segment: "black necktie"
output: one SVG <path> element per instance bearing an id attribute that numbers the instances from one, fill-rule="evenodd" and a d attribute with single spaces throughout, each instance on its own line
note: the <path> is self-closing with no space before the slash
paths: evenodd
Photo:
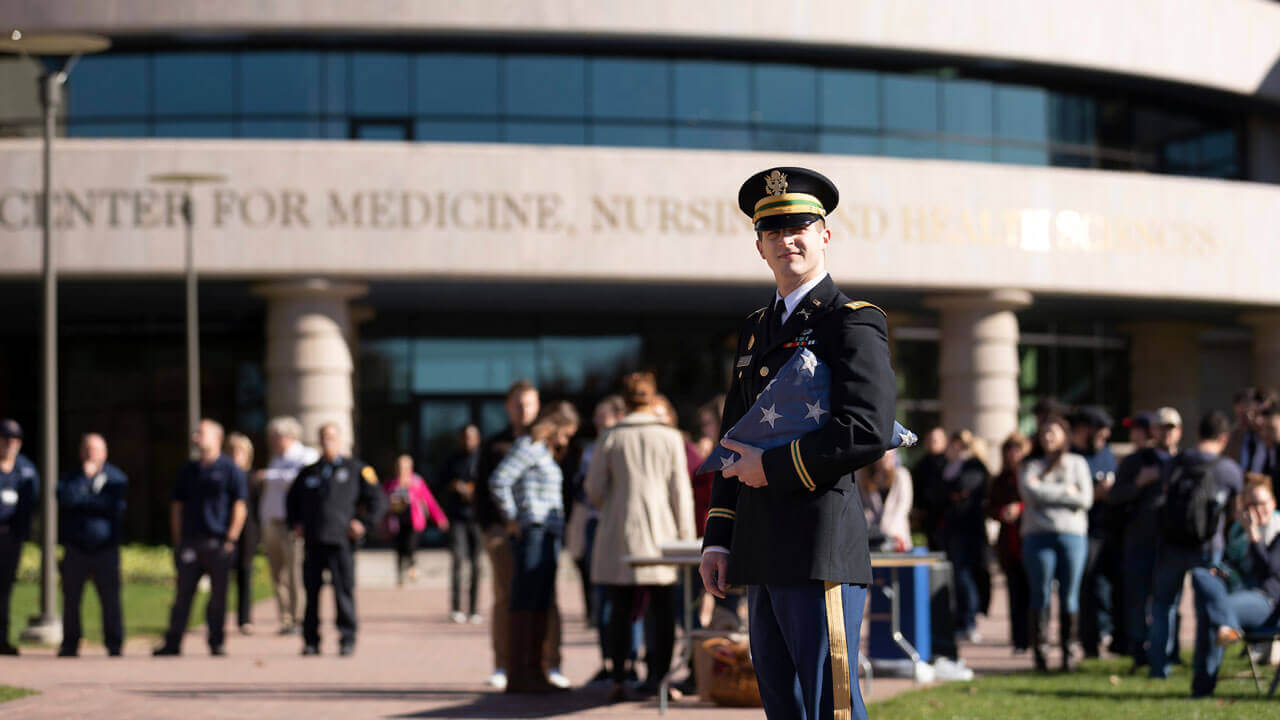
<path id="1" fill-rule="evenodd" d="M 773 311 L 771 330 L 771 338 L 776 341 L 781 338 L 781 331 L 783 323 L 783 318 L 786 308 L 784 300 L 778 299 L 775 304 Z"/>

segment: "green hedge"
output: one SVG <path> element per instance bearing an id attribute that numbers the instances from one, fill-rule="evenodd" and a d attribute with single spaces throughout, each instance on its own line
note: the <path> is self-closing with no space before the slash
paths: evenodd
<path id="1" fill-rule="evenodd" d="M 176 575 L 172 548 L 161 545 L 130 544 L 122 547 L 121 558 L 122 582 L 129 583 L 172 585 Z M 40 582 L 40 564 L 41 558 L 40 547 L 35 543 L 29 542 L 24 545 L 17 576 L 18 582 Z M 61 547 L 57 554 L 61 558 Z"/>

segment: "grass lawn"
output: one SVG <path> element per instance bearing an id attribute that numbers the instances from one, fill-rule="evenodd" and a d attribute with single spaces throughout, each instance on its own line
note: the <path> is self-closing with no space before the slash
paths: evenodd
<path id="1" fill-rule="evenodd" d="M 1229 647 L 1214 699 L 1191 700 L 1189 696 L 1190 680 L 1189 653 L 1184 654 L 1188 664 L 1177 668 L 1167 681 L 1151 680 L 1143 674 L 1129 676 L 1129 660 L 1088 660 L 1079 673 L 1038 675 L 1031 673 L 986 676 L 969 683 L 950 683 L 910 692 L 869 706 L 869 716 L 878 718 L 944 720 L 966 720 L 972 718 L 1034 718 L 1038 720 L 1075 720 L 1082 718 L 1137 720 L 1280 718 L 1280 693 L 1271 698 L 1258 695 L 1249 674 L 1248 661 L 1239 655 L 1241 645 Z M 1261 666 L 1266 691 L 1275 667 Z"/>
<path id="2" fill-rule="evenodd" d="M 173 575 L 171 570 L 151 576 L 140 573 L 133 573 L 126 569 L 122 589 L 122 600 L 126 638 L 136 636 L 159 636 L 165 631 L 174 595 L 174 581 L 161 579 L 163 574 Z M 30 616 L 38 612 L 40 599 L 39 583 L 31 581 L 29 572 L 20 574 L 20 580 L 14 585 L 10 611 L 10 627 L 11 641 L 16 641 Z M 87 643 L 102 644 L 101 606 L 93 582 L 87 582 L 83 593 L 81 610 L 83 637 Z M 255 560 L 253 595 L 255 600 L 268 596 L 271 592 L 265 557 L 259 555 Z M 203 626 L 207 593 L 198 593 L 192 607 L 190 627 Z M 236 588 L 233 583 L 228 590 L 228 611 L 235 608 Z M 126 548 L 125 552 L 133 557 L 141 553 L 132 548 Z M 58 606 L 61 613 L 61 592 L 59 587 Z M 136 560 L 131 556 L 124 564 L 130 565 Z M 170 550 L 164 548 L 159 551 L 171 554 Z M 173 560 L 167 560 L 171 569 Z M 154 552 L 148 548 L 147 554 Z"/>
<path id="3" fill-rule="evenodd" d="M 0 685 L 0 703 L 16 699 L 37 693 L 34 691 L 22 688 Z"/>

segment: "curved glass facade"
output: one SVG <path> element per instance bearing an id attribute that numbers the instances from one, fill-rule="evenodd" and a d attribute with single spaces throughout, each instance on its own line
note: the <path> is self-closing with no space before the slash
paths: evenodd
<path id="1" fill-rule="evenodd" d="M 1101 96 L 963 77 L 945 69 L 909 73 L 752 61 L 555 54 L 402 52 L 363 50 L 246 50 L 119 53 L 82 58 L 69 84 L 68 134 L 87 137 L 217 137 L 459 141 L 734 149 L 935 158 L 1019 164 L 1106 168 L 1228 178 L 1241 177 L 1240 115 L 1198 105 L 1143 105 L 1120 94 Z"/>

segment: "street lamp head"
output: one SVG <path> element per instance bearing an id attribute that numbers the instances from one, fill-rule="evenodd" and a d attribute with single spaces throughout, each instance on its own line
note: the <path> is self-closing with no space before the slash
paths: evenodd
<path id="1" fill-rule="evenodd" d="M 227 181 L 227 176 L 216 173 L 173 172 L 175 173 L 162 173 L 150 175 L 148 179 L 152 182 L 164 184 L 178 184 L 189 185 L 211 183 L 222 183 Z"/>
<path id="2" fill-rule="evenodd" d="M 14 29 L 5 37 L 0 37 L 0 53 L 11 54 L 28 57 L 39 62 L 48 73 L 52 74 L 65 71 L 69 66 L 71 60 L 81 55 L 99 53 L 109 48 L 112 42 L 106 37 L 92 34 L 72 33 L 25 33 L 18 29 Z"/>

